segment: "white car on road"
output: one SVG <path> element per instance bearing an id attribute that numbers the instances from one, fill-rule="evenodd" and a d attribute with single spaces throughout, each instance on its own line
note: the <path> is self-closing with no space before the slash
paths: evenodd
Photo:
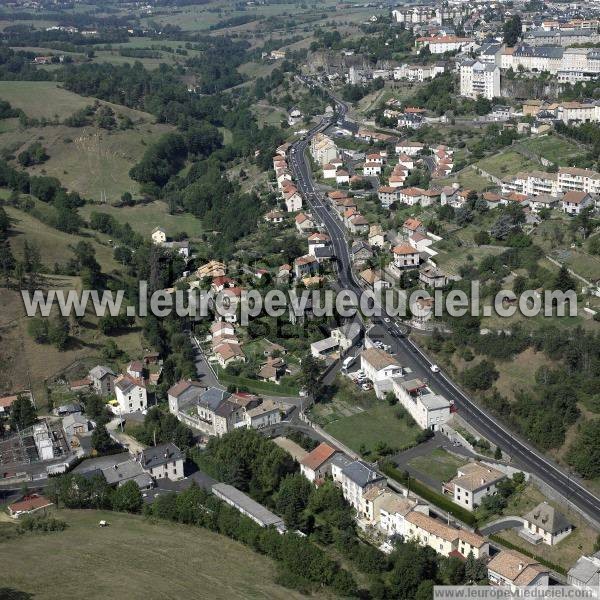
<path id="1" fill-rule="evenodd" d="M 435 373 L 439 373 L 440 372 L 440 368 L 438 365 L 434 364 L 433 363 L 430 367 L 430 370 Z"/>

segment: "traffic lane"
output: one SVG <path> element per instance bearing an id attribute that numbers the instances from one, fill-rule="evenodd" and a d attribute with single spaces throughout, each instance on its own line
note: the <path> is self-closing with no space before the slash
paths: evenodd
<path id="1" fill-rule="evenodd" d="M 503 447 L 521 464 L 554 487 L 560 492 L 572 499 L 594 518 L 598 518 L 600 511 L 600 501 L 574 480 L 571 480 L 553 464 L 541 458 L 534 450 L 515 438 L 511 432 L 507 432 L 456 388 L 441 374 L 437 376 L 429 370 L 430 362 L 417 348 L 404 340 L 402 335 L 395 330 L 393 322 L 384 325 L 384 329 L 397 338 L 398 345 L 404 352 L 404 359 L 409 367 L 417 374 L 432 379 L 439 389 L 462 410 L 463 414 L 468 415 L 475 428 L 494 443 Z M 353 272 L 347 273 L 349 261 L 347 250 L 338 245 L 339 259 L 342 265 L 340 280 L 345 287 L 352 288 Z M 314 184 L 303 156 L 300 171 L 304 189 L 314 189 Z M 340 231 L 340 225 L 327 213 L 315 208 L 325 225 Z"/>

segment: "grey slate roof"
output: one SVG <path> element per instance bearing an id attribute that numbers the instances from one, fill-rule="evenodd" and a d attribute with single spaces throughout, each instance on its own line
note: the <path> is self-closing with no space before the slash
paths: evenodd
<path id="1" fill-rule="evenodd" d="M 232 395 L 226 391 L 217 388 L 211 387 L 201 394 L 198 399 L 199 403 L 209 408 L 214 411 L 218 408 L 221 402 L 229 398 Z"/>
<path id="2" fill-rule="evenodd" d="M 101 379 L 108 374 L 114 377 L 117 375 L 110 368 L 102 365 L 97 365 L 90 370 L 89 375 L 94 379 Z"/>
<path id="3" fill-rule="evenodd" d="M 548 532 L 555 533 L 559 532 L 572 526 L 563 514 L 550 505 L 545 502 L 542 502 L 523 517 L 527 521 L 535 524 L 543 530 Z"/>
<path id="4" fill-rule="evenodd" d="M 600 551 L 591 556 L 584 556 L 580 557 L 572 568 L 568 572 L 568 576 L 569 582 L 575 581 L 587 586 L 599 588 L 600 584 Z"/>
<path id="5" fill-rule="evenodd" d="M 343 475 L 352 481 L 361 488 L 365 487 L 368 483 L 384 479 L 384 478 L 379 472 L 363 461 L 358 460 L 351 463 L 342 470 Z"/>
<path id="6" fill-rule="evenodd" d="M 152 480 L 143 470 L 140 464 L 135 459 L 131 459 L 126 461 L 103 468 L 102 472 L 108 484 L 121 484 L 131 480 L 135 480 L 139 487 L 146 487 L 143 482 L 148 479 L 150 480 L 149 484 L 152 485 Z"/>
<path id="7" fill-rule="evenodd" d="M 276 515 L 233 486 L 223 483 L 218 483 L 212 486 L 212 490 L 215 495 L 249 516 L 264 527 L 272 525 L 280 528 L 284 528 L 283 522 L 282 518 Z"/>
<path id="8" fill-rule="evenodd" d="M 152 447 L 149 447 L 143 450 L 141 460 L 142 467 L 148 470 L 158 466 L 161 466 L 173 461 L 185 459 L 185 454 L 174 444 L 169 442 Z"/>

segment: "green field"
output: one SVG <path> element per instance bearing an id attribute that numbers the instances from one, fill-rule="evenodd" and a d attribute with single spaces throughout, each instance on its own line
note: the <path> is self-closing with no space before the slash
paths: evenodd
<path id="1" fill-rule="evenodd" d="M 112 598 L 121 598 L 146 600 L 174 598 L 199 599 L 296 599 L 304 596 L 274 584 L 275 566 L 270 560 L 227 538 L 203 529 L 163 522 L 153 523 L 139 516 L 90 510 L 86 511 L 58 511 L 58 516 L 66 520 L 70 526 L 64 531 L 45 534 L 27 534 L 16 539 L 0 542 L 3 564 L 0 586 L 31 594 L 36 600 L 86 598 L 90 600 Z M 110 525 L 99 529 L 98 521 L 106 519 Z"/>
<path id="2" fill-rule="evenodd" d="M 172 130 L 168 125 L 155 124 L 153 116 L 147 113 L 104 102 L 119 115 L 128 116 L 135 124 L 133 129 L 109 131 L 93 126 L 75 128 L 58 125 L 22 129 L 13 121 L 4 131 L 0 130 L 0 148 L 7 148 L 16 155 L 31 143 L 38 141 L 45 147 L 50 158 L 43 164 L 28 169 L 33 174 L 44 174 L 57 177 L 64 186 L 98 202 L 105 197 L 108 202 L 116 202 L 126 190 L 136 196 L 140 186 L 129 177 L 129 170 L 140 158 L 147 147 L 153 143 L 162 134 Z M 60 88 L 55 83 L 43 82 L 0 82 L 0 99 L 8 100 L 13 107 L 22 109 L 30 117 L 62 120 L 80 109 L 93 103 L 96 99 L 83 97 Z"/>
<path id="3" fill-rule="evenodd" d="M 494 187 L 494 183 L 487 178 L 483 177 L 476 172 L 473 167 L 468 167 L 459 173 L 446 178 L 435 181 L 436 185 L 449 185 L 457 181 L 463 188 L 476 191 L 481 192 Z"/>
<path id="4" fill-rule="evenodd" d="M 467 460 L 463 460 L 440 448 L 436 448 L 429 454 L 425 456 L 418 456 L 410 460 L 408 464 L 416 470 L 422 472 L 435 479 L 441 483 L 446 482 L 456 476 L 457 469 L 467 463 Z"/>
<path id="5" fill-rule="evenodd" d="M 399 406 L 389 406 L 385 401 L 381 402 L 361 412 L 337 419 L 326 424 L 324 428 L 329 433 L 356 452 L 360 452 L 361 448 L 366 448 L 367 452 L 374 452 L 378 443 L 382 442 L 393 448 L 404 449 L 413 445 L 420 430 L 417 425 L 407 419 L 398 419 L 396 416 Z"/>
<path id="6" fill-rule="evenodd" d="M 0 86 L 0 98 L 10 102 L 13 107 L 23 109 L 28 117 L 53 119 L 57 116 L 62 119 L 92 103 L 94 99 L 89 99 L 61 88 L 58 83 L 50 82 L 16 81 L 1 81 Z"/>
<path id="7" fill-rule="evenodd" d="M 528 159 L 521 154 L 513 150 L 509 150 L 505 152 L 496 154 L 483 159 L 476 163 L 476 166 L 496 177 L 503 179 L 514 175 L 520 171 L 525 171 L 529 170 L 540 169 L 540 165 Z"/>
<path id="8" fill-rule="evenodd" d="M 103 204 L 87 204 L 78 210 L 84 219 L 89 219 L 92 212 L 97 212 L 109 214 L 122 223 L 127 222 L 137 232 L 148 237 L 156 226 L 162 226 L 166 230 L 168 237 L 180 232 L 185 232 L 190 239 L 199 238 L 202 232 L 201 220 L 188 213 L 173 215 L 169 214 L 167 204 L 161 201 L 155 201 L 148 204 L 142 204 L 131 207 L 119 207 Z"/>
<path id="9" fill-rule="evenodd" d="M 561 166 L 569 166 L 573 164 L 573 159 L 585 152 L 574 143 L 555 135 L 547 135 L 538 137 L 531 138 L 522 142 L 520 146 L 552 162 Z"/>

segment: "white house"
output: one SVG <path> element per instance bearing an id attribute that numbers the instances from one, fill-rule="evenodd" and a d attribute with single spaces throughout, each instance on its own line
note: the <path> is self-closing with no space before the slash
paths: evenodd
<path id="1" fill-rule="evenodd" d="M 478 461 L 469 463 L 461 467 L 457 471 L 457 476 L 445 484 L 443 489 L 445 493 L 452 494 L 454 502 L 470 511 L 472 511 L 480 505 L 484 497 L 494 494 L 497 490 L 497 484 L 506 479 L 506 475 L 502 472 Z"/>
<path id="2" fill-rule="evenodd" d="M 573 526 L 564 515 L 546 502 L 542 502 L 523 517 L 524 525 L 520 533 L 523 538 L 533 543 L 537 543 L 541 542 L 548 545 L 555 545 L 570 534 L 572 532 Z"/>
<path id="3" fill-rule="evenodd" d="M 301 474 L 314 484 L 324 480 L 325 476 L 331 473 L 331 460 L 338 451 L 323 441 L 300 461 L 300 466 Z"/>
<path id="4" fill-rule="evenodd" d="M 339 478 L 338 482 L 341 486 L 343 495 L 346 500 L 357 512 L 360 517 L 366 517 L 365 501 L 363 496 L 366 491 L 374 487 L 384 488 L 388 485 L 386 478 L 364 461 L 356 460 L 343 468 L 339 473 Z"/>
<path id="5" fill-rule="evenodd" d="M 401 269 L 418 268 L 420 261 L 420 255 L 418 251 L 409 244 L 402 244 L 397 246 L 393 250 L 394 259 L 393 261 L 395 266 Z"/>
<path id="6" fill-rule="evenodd" d="M 155 227 L 152 231 L 151 235 L 152 243 L 159 245 L 165 243 L 167 239 L 166 231 L 161 227 Z"/>
<path id="7" fill-rule="evenodd" d="M 398 361 L 390 354 L 378 348 L 373 347 L 365 349 L 361 353 L 361 368 L 365 373 L 366 378 L 370 380 L 373 384 L 389 380 L 402 374 L 402 368 Z"/>
<path id="8" fill-rule="evenodd" d="M 363 174 L 366 176 L 377 176 L 381 174 L 382 170 L 382 164 L 377 162 L 369 161 L 364 164 L 363 169 Z"/>
<path id="9" fill-rule="evenodd" d="M 144 470 L 155 479 L 169 479 L 172 481 L 177 481 L 184 478 L 184 468 L 185 454 L 174 443 L 165 443 L 152 447 L 148 447 L 143 450 L 139 459 L 140 464 Z"/>
<path id="10" fill-rule="evenodd" d="M 323 167 L 323 178 L 326 179 L 334 179 L 336 175 L 337 167 L 334 165 L 330 163 L 326 163 Z"/>
<path id="11" fill-rule="evenodd" d="M 515 551 L 509 550 L 501 550 L 492 558 L 488 564 L 488 577 L 491 585 L 504 586 L 509 587 L 513 592 L 517 586 L 549 586 L 549 571 L 535 560 Z"/>
<path id="12" fill-rule="evenodd" d="M 117 406 L 113 408 L 113 412 L 117 411 L 117 414 L 124 414 L 139 411 L 143 411 L 147 409 L 147 391 L 143 380 L 134 378 L 129 375 L 122 375 L 115 380 L 115 391 Z"/>
<path id="13" fill-rule="evenodd" d="M 583 209 L 594 205 L 594 201 L 590 194 L 582 191 L 569 191 L 562 196 L 561 205 L 563 212 L 573 215 L 577 215 L 581 213 Z"/>
<path id="14" fill-rule="evenodd" d="M 451 412 L 451 403 L 444 397 L 433 392 L 424 382 L 419 379 L 405 379 L 396 377 L 392 382 L 392 389 L 400 404 L 404 407 L 419 426 L 424 429 L 436 430 L 450 418 Z"/>

